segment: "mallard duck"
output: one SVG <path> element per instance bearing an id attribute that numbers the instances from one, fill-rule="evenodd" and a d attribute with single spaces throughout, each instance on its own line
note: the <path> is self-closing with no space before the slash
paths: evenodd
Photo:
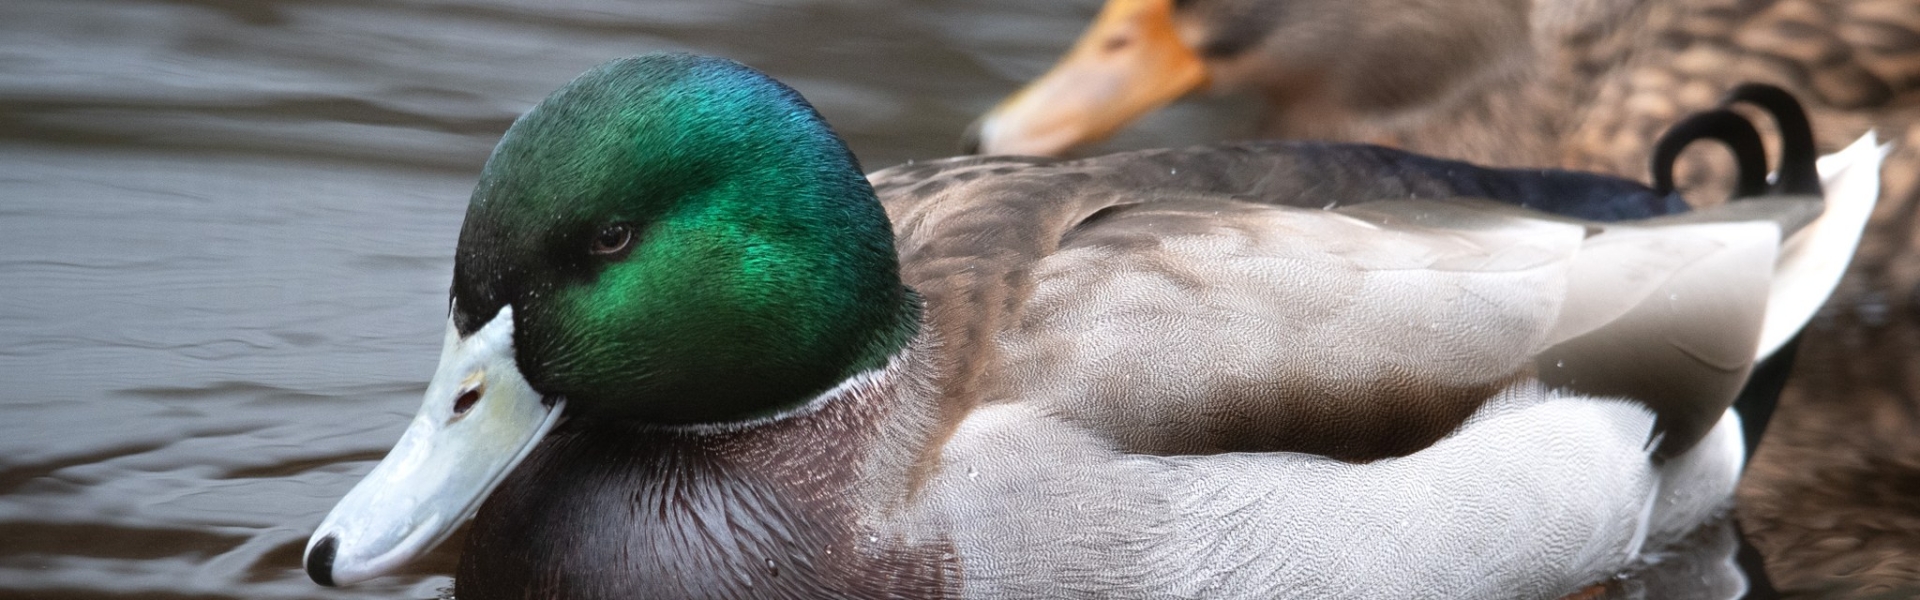
<path id="1" fill-rule="evenodd" d="M 1824 162 L 1825 197 L 1784 193 L 1651 220 L 1609 223 L 1554 216 L 1484 200 L 1436 197 L 1501 175 L 1461 164 L 1347 161 L 1405 154 L 1347 146 L 1250 144 L 1130 153 L 1067 163 L 1033 158 L 961 158 L 895 167 L 864 178 L 855 157 L 797 92 L 734 61 L 670 53 L 615 60 L 578 77 L 513 123 L 485 165 L 459 238 L 443 353 L 422 408 L 394 449 L 317 527 L 304 561 L 320 584 L 349 584 L 395 569 L 474 515 L 456 579 L 458 598 L 790 597 L 1558 597 L 1610 576 L 1724 511 L 1743 459 L 1739 417 L 1727 409 L 1753 362 L 1782 345 L 1830 290 L 1876 192 L 1879 151 L 1868 140 Z M 1312 180 L 1321 165 L 1361 165 Z"/>
<path id="2" fill-rule="evenodd" d="M 1053 69 L 998 105 L 978 122 L 967 144 L 984 153 L 1053 155 L 1106 137 L 1135 119 L 1191 92 L 1252 93 L 1263 98 L 1268 109 L 1257 130 L 1262 137 L 1384 142 L 1424 153 L 1499 166 L 1557 166 L 1639 177 L 1652 141 L 1679 116 L 1713 105 L 1721 92 L 1744 80 L 1776 84 L 1808 99 L 1824 140 L 1849 140 L 1872 125 L 1901 139 L 1916 115 L 1911 109 L 1920 81 L 1920 6 L 1903 0 L 1642 1 L 1530 0 L 1108 0 L 1091 27 Z"/>

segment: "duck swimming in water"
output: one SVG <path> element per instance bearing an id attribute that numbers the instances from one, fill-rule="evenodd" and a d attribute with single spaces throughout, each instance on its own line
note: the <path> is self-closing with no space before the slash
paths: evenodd
<path id="1" fill-rule="evenodd" d="M 1556 166 L 1635 176 L 1645 164 L 1654 140 L 1688 111 L 1706 109 L 1726 90 L 1749 80 L 1776 84 L 1805 98 L 1827 143 L 1843 142 L 1870 128 L 1911 145 L 1908 133 L 1920 119 L 1914 100 L 1920 89 L 1920 5 L 1902 0 L 1669 0 L 1110 0 L 1057 64 L 982 116 L 963 143 L 970 153 L 1056 155 L 1094 143 L 1181 97 L 1197 93 L 1242 94 L 1257 98 L 1265 112 L 1247 131 L 1260 137 L 1385 143 L 1428 154 L 1504 166 Z M 1904 148 L 1902 161 L 1920 160 Z"/>
<path id="2" fill-rule="evenodd" d="M 1609 189 L 1635 217 L 1675 212 L 1664 191 L 1586 174 L 1495 171 L 1365 146 L 1250 144 L 1139 152 L 1075 161 L 999 157 L 954 159 L 896 167 L 866 177 L 845 145 L 794 90 L 726 59 L 669 54 L 614 60 L 579 76 L 518 120 L 495 147 L 472 197 L 458 246 L 444 351 L 421 410 L 392 452 L 318 526 L 304 558 L 314 580 L 336 586 L 379 576 L 427 550 L 472 515 L 455 589 L 462 600 L 498 598 L 1560 597 L 1612 576 L 1725 512 L 1745 454 L 1738 415 L 1729 409 L 1753 365 L 1785 344 L 1831 290 L 1877 192 L 1878 149 L 1867 139 L 1823 164 L 1824 197 L 1790 190 L 1682 214 L 1613 223 L 1533 212 L 1514 205 Z"/>

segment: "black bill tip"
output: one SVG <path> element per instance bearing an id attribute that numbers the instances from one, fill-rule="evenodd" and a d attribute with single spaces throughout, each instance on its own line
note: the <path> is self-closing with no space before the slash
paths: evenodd
<path id="1" fill-rule="evenodd" d="M 323 586 L 334 587 L 335 585 L 332 575 L 332 571 L 338 544 L 337 538 L 332 535 L 328 535 L 315 544 L 307 555 L 305 567 L 308 575 L 315 582 Z"/>

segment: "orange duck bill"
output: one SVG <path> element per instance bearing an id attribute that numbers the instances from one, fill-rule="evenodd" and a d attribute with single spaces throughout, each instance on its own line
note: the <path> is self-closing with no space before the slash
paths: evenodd
<path id="1" fill-rule="evenodd" d="M 1058 155 L 1076 146 L 1103 140 L 1130 122 L 1207 84 L 1210 78 L 1200 56 L 1181 40 L 1172 20 L 1172 0 L 1109 0 L 1092 26 L 1065 57 L 1046 74 L 1002 102 L 970 127 L 962 146 L 967 153 L 997 154 Z"/>

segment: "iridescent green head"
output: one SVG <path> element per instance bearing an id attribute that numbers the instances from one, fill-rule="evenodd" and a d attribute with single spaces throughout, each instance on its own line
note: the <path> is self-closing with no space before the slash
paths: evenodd
<path id="1" fill-rule="evenodd" d="M 917 306 L 899 280 L 890 226 L 855 159 L 812 107 L 793 90 L 745 66 L 721 59 L 672 54 L 620 59 L 594 68 L 553 94 L 511 126 L 489 160 L 473 195 L 459 243 L 453 288 L 455 326 L 464 337 L 512 306 L 514 358 L 529 383 L 542 394 L 565 397 L 574 415 L 665 424 L 730 422 L 765 416 L 798 406 L 851 375 L 880 366 L 912 334 Z"/>

